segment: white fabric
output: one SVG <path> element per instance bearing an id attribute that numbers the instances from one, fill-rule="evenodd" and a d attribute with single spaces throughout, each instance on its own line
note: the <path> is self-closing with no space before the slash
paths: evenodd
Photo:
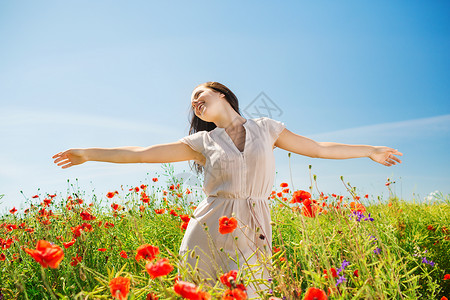
<path id="1" fill-rule="evenodd" d="M 252 268 L 252 273 L 245 261 L 250 265 L 255 264 L 258 258 L 267 260 L 265 266 L 271 263 L 270 258 L 272 254 L 272 234 L 269 202 L 269 198 L 273 185 L 275 174 L 275 161 L 273 153 L 274 143 L 285 127 L 284 123 L 265 117 L 255 119 L 249 119 L 243 124 L 246 132 L 244 151 L 240 152 L 224 129 L 217 127 L 210 132 L 202 131 L 185 137 L 179 140 L 187 144 L 193 149 L 203 154 L 206 158 L 203 190 L 207 197 L 199 203 L 190 221 L 181 244 L 179 253 L 186 258 L 183 262 L 195 267 L 198 258 L 198 267 L 202 279 L 211 278 L 216 280 L 223 274 L 232 270 L 242 269 L 247 276 L 261 279 L 259 285 L 246 287 L 249 298 L 258 297 L 255 290 L 267 289 L 266 285 L 268 277 L 267 268 Z M 238 220 L 238 228 L 232 233 L 223 235 L 218 232 L 219 220 L 221 216 L 234 217 Z M 191 254 L 191 249 L 195 249 L 195 254 Z M 249 258 L 254 252 L 258 253 Z M 214 280 L 209 282 L 214 285 Z M 208 229 L 204 230 L 205 224 Z"/>

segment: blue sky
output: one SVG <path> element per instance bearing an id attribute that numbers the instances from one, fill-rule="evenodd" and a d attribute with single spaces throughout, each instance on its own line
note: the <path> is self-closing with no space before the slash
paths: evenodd
<path id="1" fill-rule="evenodd" d="M 342 174 L 362 194 L 387 197 L 386 178 L 396 181 L 393 189 L 404 199 L 419 199 L 436 190 L 450 194 L 450 178 L 448 149 L 450 145 L 449 64 L 450 42 L 449 3 L 444 1 L 379 1 L 375 2 L 285 1 L 194 1 L 152 1 L 3 1 L 0 5 L 0 57 L 0 194 L 4 194 L 0 208 L 25 207 L 25 198 L 40 192 L 66 195 L 68 180 L 87 192 L 102 195 L 108 191 L 144 183 L 163 171 L 160 164 L 114 164 L 93 162 L 63 170 L 53 165 L 52 155 L 69 148 L 135 146 L 147 146 L 175 141 L 188 134 L 188 113 L 191 92 L 197 84 L 207 81 L 218 81 L 228 86 L 237 96 L 242 110 L 247 107 L 263 92 L 280 109 L 273 118 L 284 122 L 290 131 L 320 141 L 391 146 L 404 153 L 402 164 L 388 168 L 364 158 L 348 160 L 325 160 L 293 155 L 290 160 L 295 189 L 307 189 L 309 185 L 309 164 L 317 175 L 319 188 L 325 193 L 347 194 L 339 178 Z M 276 148 L 277 174 L 275 185 L 285 180 L 290 183 L 287 152 Z M 174 163 L 175 172 L 190 171 L 187 162 Z"/>

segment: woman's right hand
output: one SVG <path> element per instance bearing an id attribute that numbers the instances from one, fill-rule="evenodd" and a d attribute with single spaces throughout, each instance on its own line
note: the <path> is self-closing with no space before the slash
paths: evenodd
<path id="1" fill-rule="evenodd" d="M 53 162 L 59 166 L 62 166 L 62 169 L 68 168 L 74 165 L 78 165 L 83 163 L 87 161 L 87 160 L 84 149 L 70 149 L 56 154 L 52 157 L 56 160 Z"/>

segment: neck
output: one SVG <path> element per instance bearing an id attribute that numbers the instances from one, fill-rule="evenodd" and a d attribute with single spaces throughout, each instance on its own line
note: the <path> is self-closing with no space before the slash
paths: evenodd
<path id="1" fill-rule="evenodd" d="M 227 130 L 237 128 L 243 125 L 247 120 L 243 117 L 241 116 L 233 110 L 233 112 L 231 112 L 224 114 L 216 121 L 214 121 L 217 127 L 226 129 Z"/>

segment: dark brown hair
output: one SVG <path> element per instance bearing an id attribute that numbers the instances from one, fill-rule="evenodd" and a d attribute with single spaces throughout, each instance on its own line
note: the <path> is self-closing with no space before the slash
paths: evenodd
<path id="1" fill-rule="evenodd" d="M 227 101 L 236 112 L 240 115 L 239 106 L 238 100 L 234 93 L 226 86 L 218 82 L 209 81 L 204 83 L 200 84 L 194 88 L 194 90 L 199 87 L 202 86 L 218 92 L 224 94 Z M 191 116 L 189 117 L 190 123 L 189 135 L 193 134 L 200 131 L 210 131 L 218 127 L 212 122 L 208 122 L 204 121 L 195 115 L 194 109 L 190 104 L 190 112 Z M 194 161 L 194 164 L 197 174 L 203 173 L 203 167 Z"/>

